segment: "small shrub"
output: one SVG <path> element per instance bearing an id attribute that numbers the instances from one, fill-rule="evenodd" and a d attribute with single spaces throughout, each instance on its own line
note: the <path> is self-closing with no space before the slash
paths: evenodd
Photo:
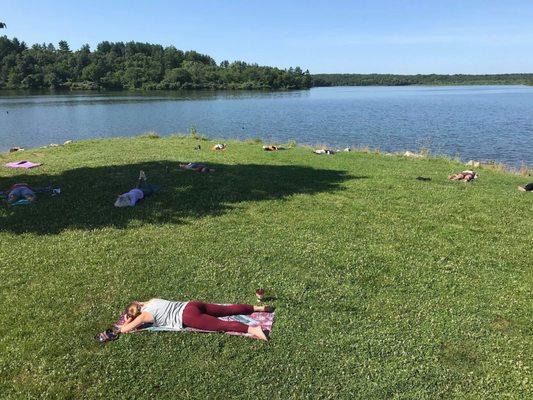
<path id="1" fill-rule="evenodd" d="M 509 169 L 506 165 L 502 163 L 498 163 L 493 160 L 489 160 L 486 164 L 481 164 L 481 165 L 483 168 L 501 172 L 506 171 Z"/>
<path id="2" fill-rule="evenodd" d="M 519 169 L 519 174 L 526 177 L 531 175 L 532 171 L 530 171 L 528 167 L 524 164 L 523 163 Z"/>
<path id="3" fill-rule="evenodd" d="M 198 140 L 202 137 L 201 136 L 198 131 L 195 125 L 191 125 L 189 129 L 189 136 L 193 139 Z"/>
<path id="4" fill-rule="evenodd" d="M 154 139 L 159 139 L 160 137 L 161 136 L 154 131 L 150 131 L 140 136 L 143 138 Z"/>
<path id="5" fill-rule="evenodd" d="M 187 138 L 187 135 L 183 133 L 173 133 L 167 136 L 170 138 L 172 138 L 182 140 Z"/>
<path id="6" fill-rule="evenodd" d="M 293 140 L 290 140 L 288 144 L 288 148 L 294 148 L 298 145 L 297 144 L 296 140 L 292 139 Z"/>
<path id="7" fill-rule="evenodd" d="M 419 151 L 419 153 L 421 156 L 426 158 L 429 157 L 430 153 L 430 152 L 429 148 L 425 147 L 422 147 Z"/>
<path id="8" fill-rule="evenodd" d="M 262 139 L 258 138 L 251 138 L 246 141 L 246 143 L 253 145 L 263 144 L 261 143 L 263 143 Z"/>

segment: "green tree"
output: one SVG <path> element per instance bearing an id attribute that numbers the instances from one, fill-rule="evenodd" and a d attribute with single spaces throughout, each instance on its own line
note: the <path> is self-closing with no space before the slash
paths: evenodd
<path id="1" fill-rule="evenodd" d="M 183 84 L 187 82 L 192 82 L 192 78 L 191 75 L 186 69 L 182 68 L 173 68 L 175 69 L 167 70 L 164 78 L 164 82 L 171 83 L 176 83 Z"/>
<path id="2" fill-rule="evenodd" d="M 59 48 L 59 51 L 63 53 L 71 53 L 70 48 L 68 44 L 65 40 L 60 40 L 58 44 Z"/>

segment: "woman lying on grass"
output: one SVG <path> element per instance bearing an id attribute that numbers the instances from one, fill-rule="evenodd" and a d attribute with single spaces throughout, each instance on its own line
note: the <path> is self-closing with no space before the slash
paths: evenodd
<path id="1" fill-rule="evenodd" d="M 460 180 L 468 182 L 474 179 L 478 178 L 478 176 L 476 172 L 469 170 L 465 170 L 467 171 L 463 171 L 460 173 L 449 175 L 448 178 L 450 180 Z"/>
<path id="2" fill-rule="evenodd" d="M 274 151 L 285 150 L 285 148 L 283 147 L 272 145 L 265 146 L 267 145 L 263 146 L 263 150 L 266 151 Z"/>
<path id="3" fill-rule="evenodd" d="M 337 151 L 330 149 L 317 149 L 313 151 L 314 154 L 321 155 L 323 154 L 332 155 L 337 153 Z"/>
<path id="4" fill-rule="evenodd" d="M 126 333 L 134 330 L 145 324 L 154 324 L 154 326 L 168 328 L 174 330 L 180 330 L 187 328 L 209 331 L 247 333 L 256 339 L 269 340 L 260 326 L 251 326 L 235 321 L 225 321 L 216 317 L 236 315 L 248 315 L 254 312 L 273 312 L 273 308 L 269 306 L 255 306 L 244 304 L 234 304 L 224 305 L 207 303 L 196 301 L 183 302 L 158 299 L 152 299 L 146 302 L 131 302 L 126 309 L 126 320 L 117 333 Z"/>
<path id="5" fill-rule="evenodd" d="M 118 196 L 115 202 L 115 207 L 122 207 L 135 206 L 138 202 L 144 198 L 152 195 L 159 187 L 152 185 L 146 183 L 146 177 L 145 173 L 141 169 L 139 176 L 138 182 L 136 187 L 128 192 Z"/>
<path id="6" fill-rule="evenodd" d="M 35 190 L 28 185 L 23 183 L 13 185 L 6 193 L 8 203 L 12 204 L 20 200 L 24 199 L 32 203 L 36 201 L 36 194 Z"/>
<path id="7" fill-rule="evenodd" d="M 224 143 L 222 144 L 216 144 L 212 146 L 211 150 L 214 151 L 225 151 L 227 149 L 227 145 Z"/>
<path id="8" fill-rule="evenodd" d="M 201 173 L 206 173 L 215 172 L 215 169 L 207 167 L 206 165 L 199 163 L 191 163 L 193 162 L 186 164 L 180 164 L 179 167 L 182 170 L 192 170 Z"/>
<path id="9" fill-rule="evenodd" d="M 524 185 L 518 186 L 518 190 L 525 192 L 532 192 L 533 190 L 533 183 L 529 183 Z"/>

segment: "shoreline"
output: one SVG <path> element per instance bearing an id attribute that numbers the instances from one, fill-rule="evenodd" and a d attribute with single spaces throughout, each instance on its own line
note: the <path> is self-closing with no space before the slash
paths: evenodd
<path id="1" fill-rule="evenodd" d="M 353 85 L 349 84 L 343 85 L 318 85 L 307 88 L 209 88 L 183 89 L 146 89 L 138 88 L 134 89 L 86 88 L 46 88 L 30 89 L 10 88 L 0 87 L 0 96 L 4 93 L 12 92 L 16 94 L 55 94 L 88 93 L 130 93 L 134 94 L 145 93 L 196 93 L 233 92 L 240 93 L 249 91 L 254 93 L 267 92 L 288 92 L 309 91 L 313 89 L 328 88 L 345 88 L 349 87 L 364 88 L 388 88 L 429 87 L 458 87 L 462 86 L 475 87 L 500 86 L 533 88 L 533 84 L 521 83 L 506 83 L 502 82 L 482 83 L 459 83 L 427 83 L 399 85 L 375 84 L 364 84 Z"/>
<path id="2" fill-rule="evenodd" d="M 141 139 L 152 140 L 194 140 L 200 143 L 204 142 L 209 143 L 233 143 L 262 146 L 270 144 L 292 148 L 303 148 L 311 151 L 315 149 L 324 148 L 334 149 L 338 153 L 355 153 L 372 154 L 389 157 L 402 157 L 421 160 L 443 160 L 462 165 L 466 167 L 497 171 L 526 177 L 533 176 L 533 166 L 524 164 L 519 167 L 515 167 L 499 162 L 492 162 L 484 160 L 469 160 L 467 161 L 459 156 L 453 156 L 445 154 L 432 154 L 431 149 L 407 150 L 395 151 L 387 152 L 380 149 L 367 146 L 348 146 L 344 147 L 332 146 L 322 143 L 313 145 L 304 143 L 283 143 L 274 141 L 266 142 L 260 138 L 256 138 L 244 140 L 237 138 L 212 138 L 204 135 L 200 135 L 196 137 L 186 134 L 180 133 L 161 135 L 154 131 L 150 131 L 144 133 L 131 136 L 101 137 L 79 140 L 68 140 L 62 144 L 56 143 L 35 147 L 23 148 L 16 151 L 0 150 L 0 159 L 9 159 L 16 155 L 22 155 L 50 148 L 62 148 L 70 146 L 74 144 L 87 144 L 91 142 L 99 142 L 123 140 L 137 140 Z"/>

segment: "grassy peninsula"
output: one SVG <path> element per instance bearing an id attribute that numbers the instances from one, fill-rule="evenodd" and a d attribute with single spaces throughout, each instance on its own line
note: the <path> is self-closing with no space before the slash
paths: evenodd
<path id="1" fill-rule="evenodd" d="M 0 168 L 0 188 L 22 181 L 39 186 L 51 181 L 63 189 L 59 198 L 42 195 L 36 205 L 0 209 L 0 367 L 0 388 L 3 398 L 244 398 L 267 399 L 308 398 L 526 398 L 531 396 L 531 306 L 533 221 L 533 195 L 515 190 L 525 178 L 503 172 L 481 169 L 479 179 L 469 184 L 447 181 L 446 176 L 465 167 L 446 159 L 412 158 L 355 152 L 318 157 L 303 147 L 268 154 L 257 144 L 230 141 L 227 152 L 209 152 L 210 142 L 181 137 L 96 140 L 0 156 L 1 163 L 22 159 L 44 163 L 42 167 L 25 172 Z M 101 347 L 92 336 L 109 325 L 129 300 L 156 297 L 231 302 L 255 302 L 254 289 L 261 286 L 276 298 L 277 320 L 269 343 L 215 334 L 133 334 Z M 160 184 L 164 190 L 130 209 L 113 208 L 114 196 L 133 187 L 140 169 L 145 170 L 150 182 Z M 204 161 L 217 169 L 212 175 L 177 171 L 179 162 Z M 432 178 L 428 183 L 414 179 L 420 175 Z"/>

